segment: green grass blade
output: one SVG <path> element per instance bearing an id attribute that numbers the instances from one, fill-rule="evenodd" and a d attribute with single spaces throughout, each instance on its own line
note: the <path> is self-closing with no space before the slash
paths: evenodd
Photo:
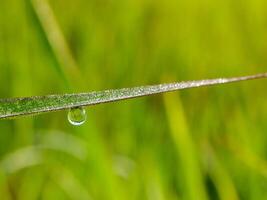
<path id="1" fill-rule="evenodd" d="M 32 7 L 38 19 L 46 37 L 57 60 L 60 68 L 59 70 L 62 76 L 70 83 L 80 87 L 83 85 L 82 81 L 83 79 L 77 63 L 73 56 L 69 46 L 65 37 L 58 23 L 54 13 L 49 3 L 49 1 L 45 0 L 31 0 Z"/>
<path id="2" fill-rule="evenodd" d="M 211 79 L 192 81 L 180 82 L 147 86 L 109 90 L 95 92 L 75 94 L 52 95 L 44 96 L 28 97 L 20 98 L 0 99 L 0 119 L 11 118 L 20 116 L 37 114 L 41 113 L 67 109 L 82 106 L 86 106 L 110 102 L 133 98 L 167 92 L 184 89 L 215 85 L 228 83 L 249 80 L 254 79 L 267 78 L 267 73 L 258 74 L 249 76 L 236 77 L 230 78 L 223 78 Z"/>

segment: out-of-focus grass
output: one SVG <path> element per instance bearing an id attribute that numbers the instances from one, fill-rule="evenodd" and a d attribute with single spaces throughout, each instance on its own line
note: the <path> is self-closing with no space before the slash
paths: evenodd
<path id="1" fill-rule="evenodd" d="M 184 91 L 178 94 L 152 97 L 114 104 L 97 106 L 88 110 L 88 122 L 81 127 L 72 127 L 67 121 L 66 113 L 54 113 L 33 118 L 0 122 L 0 158 L 1 166 L 0 187 L 1 199 L 175 199 L 265 199 L 267 195 L 266 162 L 266 131 L 267 109 L 265 88 L 266 80 L 252 82 Z M 172 81 L 234 75 L 240 75 L 266 71 L 266 55 L 267 23 L 266 4 L 265 0 L 229 1 L 194 0 L 184 1 L 153 1 L 145 0 L 89 1 L 83 0 L 71 1 L 55 0 L 48 1 L 59 29 L 84 80 L 69 80 L 70 87 L 76 92 L 158 83 L 165 77 L 172 76 Z M 2 0 L 0 7 L 0 98 L 8 97 L 38 95 L 67 92 L 68 88 L 66 81 L 71 79 L 64 63 L 56 52 L 30 1 Z"/>

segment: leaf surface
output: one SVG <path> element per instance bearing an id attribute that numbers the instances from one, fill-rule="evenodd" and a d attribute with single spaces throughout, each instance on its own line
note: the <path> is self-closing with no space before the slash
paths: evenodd
<path id="1" fill-rule="evenodd" d="M 185 89 L 192 88 L 215 85 L 250 80 L 254 79 L 267 78 L 267 73 L 263 73 L 254 75 L 238 77 L 210 79 L 190 81 L 162 84 L 129 88 L 106 90 L 86 93 L 72 94 L 53 95 L 28 97 L 16 98 L 0 99 L 0 119 L 12 118 L 20 116 L 33 115 L 42 113 L 55 111 L 73 108 L 83 106 L 89 106 L 104 103 L 112 102 L 121 100 L 134 98 L 156 94 L 161 93 L 168 92 Z"/>

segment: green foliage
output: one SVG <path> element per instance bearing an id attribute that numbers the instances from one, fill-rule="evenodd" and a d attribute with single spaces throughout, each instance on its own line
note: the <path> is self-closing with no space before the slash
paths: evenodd
<path id="1" fill-rule="evenodd" d="M 267 128 L 266 80 L 238 84 L 189 90 L 112 104 L 105 104 L 89 107 L 87 122 L 78 127 L 70 125 L 65 112 L 58 112 L 32 117 L 0 121 L 0 193 L 3 200 L 27 200 L 44 199 L 59 200 L 74 199 L 117 200 L 134 199 L 173 200 L 237 199 L 265 200 L 267 195 L 267 166 L 266 162 Z M 1 0 L 0 11 L 0 98 L 41 96 L 47 94 L 68 94 L 89 91 L 101 91 L 106 88 L 119 88 L 184 80 L 198 80 L 204 77 L 228 77 L 232 75 L 251 74 L 266 71 L 267 62 L 266 49 L 267 34 L 266 25 L 267 17 L 265 0 L 171 0 L 167 1 L 161 0 L 77 0 L 73 1 L 57 0 Z"/>
<path id="2" fill-rule="evenodd" d="M 230 78 L 224 78 L 204 80 L 194 81 L 182 82 L 167 84 L 163 84 L 151 86 L 144 86 L 131 88 L 127 88 L 114 90 L 108 90 L 100 92 L 95 92 L 79 94 L 75 94 L 55 95 L 35 97 L 31 97 L 8 99 L 4 99 L 0 100 L 0 119 L 5 118 L 13 118 L 17 116 L 21 116 L 37 114 L 44 112 L 48 112 L 60 110 L 86 106 L 98 104 L 133 98 L 167 92 L 184 89 L 191 88 L 214 85 L 254 79 L 265 78 L 267 77 L 267 73 L 262 73 L 264 74 L 260 74 L 249 76 Z"/>

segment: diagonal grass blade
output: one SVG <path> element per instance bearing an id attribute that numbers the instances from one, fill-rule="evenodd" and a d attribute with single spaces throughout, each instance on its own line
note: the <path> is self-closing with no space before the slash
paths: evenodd
<path id="1" fill-rule="evenodd" d="M 104 103 L 117 101 L 127 99 L 145 96 L 172 91 L 198 87 L 215 85 L 249 80 L 256 79 L 267 78 L 267 73 L 256 74 L 256 75 L 237 77 L 227 78 L 223 78 L 200 80 L 188 81 L 172 83 L 154 85 L 148 86 L 144 86 L 129 88 L 117 89 L 101 91 L 85 93 L 75 94 L 51 95 L 43 96 L 39 96 L 18 98 L 0 99 L 0 119 L 12 118 L 20 116 L 39 114 L 45 112 L 49 112 L 61 110 L 83 106 L 87 106 Z"/>

